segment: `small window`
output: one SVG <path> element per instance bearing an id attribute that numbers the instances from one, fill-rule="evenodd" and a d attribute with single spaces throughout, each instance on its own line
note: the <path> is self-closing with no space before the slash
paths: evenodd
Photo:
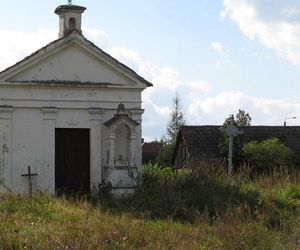
<path id="1" fill-rule="evenodd" d="M 76 29 L 76 19 L 73 17 L 72 16 L 69 20 L 69 30 L 72 31 Z"/>

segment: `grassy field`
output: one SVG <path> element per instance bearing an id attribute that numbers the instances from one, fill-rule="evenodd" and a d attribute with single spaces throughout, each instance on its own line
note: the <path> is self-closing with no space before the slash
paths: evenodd
<path id="1" fill-rule="evenodd" d="M 213 167 L 206 171 L 189 171 L 176 173 L 169 169 L 162 170 L 152 166 L 147 166 L 144 171 L 141 187 L 136 195 L 132 198 L 116 202 L 108 200 L 92 204 L 87 201 L 51 197 L 43 194 L 38 194 L 32 198 L 10 195 L 0 195 L 0 249 L 300 249 L 300 179 L 298 174 L 277 173 L 271 176 L 265 176 L 257 178 L 251 178 L 245 173 L 238 173 L 230 179 L 219 167 Z"/>

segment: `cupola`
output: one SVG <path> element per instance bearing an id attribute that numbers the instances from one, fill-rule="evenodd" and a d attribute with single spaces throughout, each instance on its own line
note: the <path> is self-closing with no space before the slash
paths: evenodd
<path id="1" fill-rule="evenodd" d="M 55 11 L 56 14 L 59 15 L 59 38 L 61 38 L 73 32 L 73 31 L 77 31 L 80 34 L 82 34 L 81 25 L 81 17 L 82 13 L 87 9 L 85 7 L 71 4 L 70 0 L 69 2 L 70 4 L 66 5 L 61 5 L 56 8 Z"/>

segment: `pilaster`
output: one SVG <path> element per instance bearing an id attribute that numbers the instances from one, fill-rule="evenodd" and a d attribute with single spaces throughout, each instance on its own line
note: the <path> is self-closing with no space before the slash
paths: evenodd
<path id="1" fill-rule="evenodd" d="M 56 121 L 56 117 L 58 110 L 57 108 L 53 107 L 43 107 L 42 110 L 43 114 L 44 126 L 44 135 L 46 139 L 46 143 L 48 143 L 48 147 L 47 153 L 45 157 L 47 162 L 49 166 L 47 169 L 47 172 L 42 173 L 38 174 L 40 175 L 38 179 L 39 180 L 45 180 L 49 183 L 45 184 L 47 185 L 43 184 L 44 187 L 48 187 L 48 192 L 52 194 L 55 194 L 55 133 Z M 44 176 L 41 175 L 43 174 Z"/>
<path id="2" fill-rule="evenodd" d="M 102 118 L 103 110 L 101 109 L 95 108 L 89 108 L 90 120 L 90 173 L 90 182 L 91 186 L 90 187 L 92 191 L 95 188 L 97 188 L 98 184 L 102 182 L 102 171 L 103 173 L 102 166 L 102 147 L 101 136 Z"/>
<path id="3" fill-rule="evenodd" d="M 14 110 L 15 109 L 11 106 L 1 106 L 0 109 L 0 185 L 4 187 L 5 188 L 7 188 L 11 189 L 12 179 L 12 175 L 13 171 L 12 166 L 12 144 L 11 140 L 12 132 L 12 114 Z"/>
<path id="4" fill-rule="evenodd" d="M 114 167 L 115 163 L 114 159 L 115 157 L 115 143 L 116 135 L 114 134 L 110 134 L 108 138 L 109 144 L 109 165 L 110 167 Z"/>
<path id="5" fill-rule="evenodd" d="M 135 151 L 136 139 L 136 135 L 135 133 L 131 133 L 129 138 L 130 142 L 130 146 L 129 144 L 130 150 L 130 157 L 129 162 L 130 160 L 130 166 L 133 167 L 135 166 Z"/>

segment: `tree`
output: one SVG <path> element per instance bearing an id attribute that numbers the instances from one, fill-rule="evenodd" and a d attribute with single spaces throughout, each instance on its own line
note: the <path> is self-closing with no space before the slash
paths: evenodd
<path id="1" fill-rule="evenodd" d="M 246 127 L 251 125 L 251 121 L 252 119 L 249 114 L 250 113 L 247 113 L 243 110 L 239 109 L 238 113 L 235 116 L 235 120 L 234 118 L 235 124 L 235 126 L 240 127 Z M 230 121 L 230 117 L 229 117 L 227 118 L 226 118 L 224 123 L 223 126 L 223 127 L 227 127 L 229 125 Z"/>
<path id="2" fill-rule="evenodd" d="M 169 143 L 175 143 L 177 134 L 178 134 L 179 128 L 185 124 L 184 115 L 181 107 L 180 100 L 177 91 L 173 100 L 173 108 L 170 114 L 170 119 L 167 126 L 167 138 Z"/>
<path id="3" fill-rule="evenodd" d="M 181 126 L 185 124 L 184 116 L 180 103 L 180 99 L 177 92 L 176 93 L 172 101 L 172 110 L 170 114 L 170 119 L 167 126 L 167 137 L 161 140 L 163 144 L 163 146 L 156 160 L 156 164 L 157 162 L 161 167 L 171 166 L 172 162 L 173 150 L 174 152 L 176 138 L 179 130 Z"/>

